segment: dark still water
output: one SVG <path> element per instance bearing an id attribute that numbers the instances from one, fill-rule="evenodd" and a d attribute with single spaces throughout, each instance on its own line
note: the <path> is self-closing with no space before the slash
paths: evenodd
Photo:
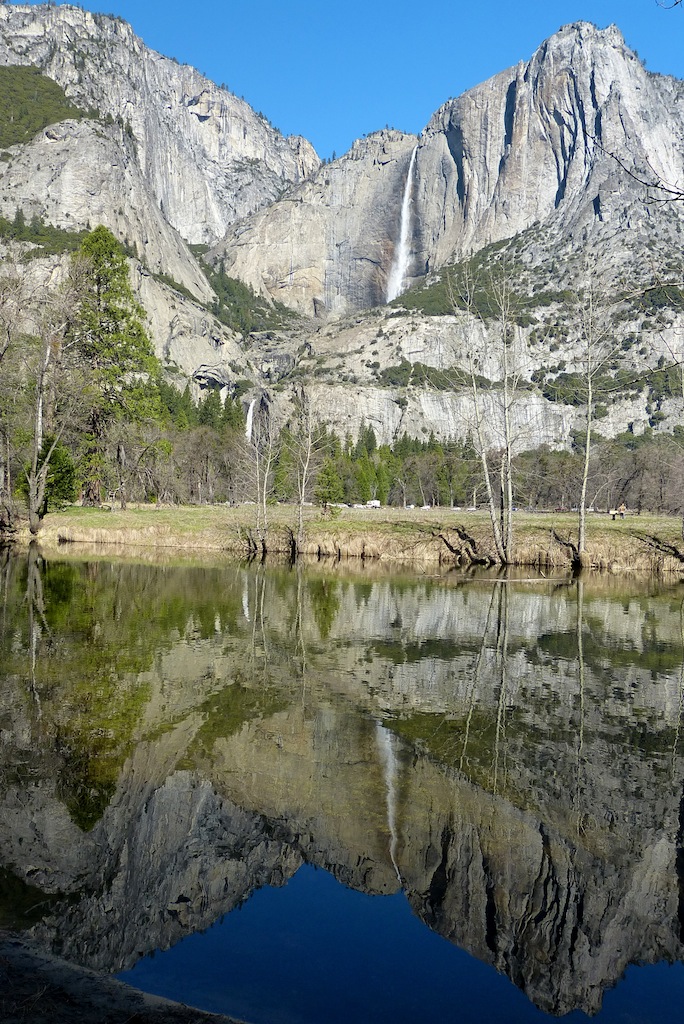
<path id="1" fill-rule="evenodd" d="M 588 1014 L 608 1022 L 680 1021 L 684 1002 L 684 589 L 612 581 L 520 583 L 416 578 L 237 567 L 199 568 L 44 560 L 26 555 L 0 562 L 0 926 L 25 930 L 46 949 L 154 992 L 260 1024 L 360 1022 L 584 1020 Z"/>

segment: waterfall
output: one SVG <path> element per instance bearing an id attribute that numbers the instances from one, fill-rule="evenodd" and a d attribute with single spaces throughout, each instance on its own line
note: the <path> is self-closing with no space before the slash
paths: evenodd
<path id="1" fill-rule="evenodd" d="M 410 252 L 411 203 L 413 186 L 413 174 L 416 155 L 418 147 L 415 146 L 411 155 L 403 197 L 401 211 L 399 243 L 395 250 L 394 259 L 390 271 L 387 284 L 386 301 L 390 302 L 401 294 L 407 274 Z"/>
<path id="2" fill-rule="evenodd" d="M 254 407 L 256 403 L 256 399 L 252 399 L 249 406 L 246 419 L 246 424 L 245 433 L 247 441 L 250 443 L 251 439 Z"/>
<path id="3" fill-rule="evenodd" d="M 390 835 L 389 853 L 395 872 L 400 884 L 403 884 L 396 858 L 398 842 L 398 836 L 396 822 L 396 797 L 397 761 L 393 746 L 393 735 L 378 721 L 376 727 L 376 738 L 383 769 L 386 788 L 387 822 Z"/>

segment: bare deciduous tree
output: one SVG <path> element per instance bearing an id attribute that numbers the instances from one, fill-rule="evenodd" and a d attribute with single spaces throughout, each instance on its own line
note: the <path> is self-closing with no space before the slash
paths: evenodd
<path id="1" fill-rule="evenodd" d="M 246 500 L 254 500 L 255 512 L 254 537 L 250 543 L 254 552 L 264 556 L 268 549 L 268 502 L 272 493 L 273 473 L 279 450 L 279 433 L 267 404 L 263 400 L 255 411 L 251 426 L 249 437 L 244 440 L 242 455 L 243 492 Z"/>
<path id="2" fill-rule="evenodd" d="M 487 281 L 488 299 L 492 314 L 486 322 L 487 335 L 498 360 L 497 379 L 488 386 L 479 371 L 471 327 L 478 318 L 485 323 L 476 303 L 476 283 L 468 268 L 463 270 L 457 282 L 447 278 L 447 287 L 453 312 L 463 318 L 468 356 L 468 374 L 473 410 L 474 443 L 481 462 L 494 543 L 498 559 L 503 566 L 513 561 L 514 538 L 513 533 L 513 458 L 522 440 L 514 421 L 514 408 L 521 398 L 520 386 L 524 377 L 526 355 L 517 350 L 515 319 L 516 298 L 509 275 L 504 266 L 499 274 L 490 276 Z M 494 470 L 490 462 L 495 452 L 498 460 L 498 488 L 495 484 Z M 498 435 L 496 444 L 491 443 L 493 433 Z"/>
<path id="3" fill-rule="evenodd" d="M 322 448 L 322 430 L 317 420 L 308 394 L 303 388 L 295 399 L 295 413 L 291 435 L 291 454 L 293 458 L 296 488 L 297 514 L 296 553 L 302 552 L 305 537 L 304 522 L 304 506 L 309 499 L 314 476 L 319 465 Z"/>
<path id="4" fill-rule="evenodd" d="M 12 470 L 12 427 L 22 375 L 18 372 L 20 360 L 19 353 L 13 352 L 22 331 L 26 326 L 25 311 L 29 304 L 29 289 L 26 279 L 19 271 L 13 251 L 9 248 L 4 254 L 0 279 L 0 495 L 0 530 L 13 528 L 14 510 L 12 496 L 13 487 Z"/>
<path id="5" fill-rule="evenodd" d="M 73 358 L 68 337 L 81 292 L 82 278 L 77 274 L 69 277 L 49 295 L 42 305 L 36 323 L 38 342 L 30 385 L 33 393 L 32 410 L 32 431 L 29 462 L 26 473 L 30 533 L 36 535 L 45 512 L 45 497 L 49 470 L 54 453 L 66 431 L 74 426 L 75 414 L 88 390 L 78 359 Z"/>

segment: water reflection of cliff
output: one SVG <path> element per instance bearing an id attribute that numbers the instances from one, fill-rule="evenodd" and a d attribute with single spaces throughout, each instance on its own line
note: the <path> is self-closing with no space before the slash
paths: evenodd
<path id="1" fill-rule="evenodd" d="M 591 1012 L 630 962 L 684 958 L 684 873 L 680 811 L 684 762 L 681 730 L 683 653 L 681 598 L 676 591 L 629 593 L 594 587 L 339 578 L 318 574 L 240 569 L 177 570 L 98 563 L 47 563 L 35 556 L 6 562 L 3 568 L 0 862 L 19 878 L 62 898 L 32 930 L 45 944 L 82 963 L 109 971 L 133 965 L 138 956 L 209 924 L 260 885 L 282 883 L 305 861 L 324 866 L 349 885 L 373 893 L 404 888 L 415 911 L 429 926 L 504 972 L 542 1008 L 560 1014 L 577 1006 Z"/>

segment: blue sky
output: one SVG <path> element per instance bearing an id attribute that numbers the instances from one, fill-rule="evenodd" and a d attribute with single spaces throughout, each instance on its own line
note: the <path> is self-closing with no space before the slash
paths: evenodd
<path id="1" fill-rule="evenodd" d="M 529 58 L 538 45 L 565 23 L 585 19 L 602 27 L 615 22 L 651 70 L 684 78 L 684 6 L 665 11 L 655 0 L 520 0 L 516 3 L 504 0 L 343 0 L 223 0 L 83 0 L 87 9 L 117 14 L 126 19 L 150 47 L 195 67 L 244 98 L 285 134 L 300 133 L 309 139 L 323 158 L 346 151 L 354 139 L 386 125 L 418 133 L 441 103 L 517 62 Z"/>

